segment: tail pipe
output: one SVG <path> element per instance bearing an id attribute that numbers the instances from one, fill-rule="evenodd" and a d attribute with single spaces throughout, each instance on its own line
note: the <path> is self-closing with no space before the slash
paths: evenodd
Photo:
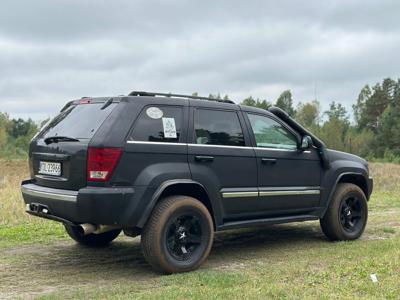
<path id="1" fill-rule="evenodd" d="M 96 225 L 88 223 L 84 223 L 77 226 L 83 235 L 95 234 L 99 234 L 107 232 L 112 230 L 119 229 L 120 227 L 116 225 Z"/>

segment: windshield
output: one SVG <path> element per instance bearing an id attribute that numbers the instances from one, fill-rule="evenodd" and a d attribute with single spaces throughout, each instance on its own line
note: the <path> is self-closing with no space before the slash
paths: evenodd
<path id="1" fill-rule="evenodd" d="M 101 109 L 104 103 L 94 103 L 90 104 L 72 105 L 55 117 L 43 130 L 40 134 L 40 138 L 45 138 L 59 136 L 80 139 L 88 139 L 92 137 L 117 104 L 118 103 L 113 103 L 105 108 Z"/>

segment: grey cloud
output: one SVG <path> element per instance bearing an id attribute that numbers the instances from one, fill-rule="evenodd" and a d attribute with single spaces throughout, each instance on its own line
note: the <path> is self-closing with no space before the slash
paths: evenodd
<path id="1" fill-rule="evenodd" d="M 399 77 L 400 58 L 397 53 L 400 45 L 400 30 L 397 25 L 400 14 L 400 2 L 396 1 L 231 1 L 104 1 L 62 1 L 39 0 L 35 1 L 3 1 L 0 13 L 0 111 L 7 111 L 16 116 L 30 116 L 41 118 L 54 114 L 66 101 L 83 96 L 117 95 L 134 89 L 189 93 L 196 91 L 203 94 L 222 92 L 240 100 L 249 95 L 273 101 L 283 89 L 291 89 L 297 102 L 313 100 L 317 86 L 317 96 L 325 108 L 331 100 L 343 102 L 349 110 L 361 87 L 368 83 L 372 84 L 386 77 Z M 40 104 L 31 108 L 33 102 Z"/>

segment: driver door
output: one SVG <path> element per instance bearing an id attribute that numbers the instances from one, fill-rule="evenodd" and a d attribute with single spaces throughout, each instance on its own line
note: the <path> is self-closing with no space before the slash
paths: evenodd
<path id="1" fill-rule="evenodd" d="M 268 216 L 301 214 L 311 210 L 319 206 L 320 196 L 321 165 L 319 157 L 315 149 L 311 147 L 305 151 L 298 150 L 298 138 L 293 130 L 273 115 L 264 115 L 251 112 L 247 112 L 245 115 L 253 142 L 257 162 L 258 176 L 259 199 L 257 215 Z"/>

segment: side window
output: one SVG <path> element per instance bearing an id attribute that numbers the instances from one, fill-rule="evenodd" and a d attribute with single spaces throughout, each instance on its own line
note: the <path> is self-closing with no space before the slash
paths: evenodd
<path id="1" fill-rule="evenodd" d="M 198 109 L 195 111 L 194 124 L 196 144 L 224 145 L 239 146 L 244 146 L 245 144 L 243 133 L 237 113 L 230 111 L 223 111 L 203 109 Z"/>
<path id="2" fill-rule="evenodd" d="M 247 114 L 250 121 L 253 132 L 254 133 L 257 147 L 273 148 L 282 149 L 297 149 L 297 142 L 296 137 L 280 124 L 274 120 L 268 117 L 257 115 L 251 114 Z"/>
<path id="3" fill-rule="evenodd" d="M 183 111 L 181 107 L 165 106 L 149 106 L 142 111 L 130 135 L 130 140 L 139 141 L 164 142 L 179 142 L 181 132 L 183 116 Z"/>

